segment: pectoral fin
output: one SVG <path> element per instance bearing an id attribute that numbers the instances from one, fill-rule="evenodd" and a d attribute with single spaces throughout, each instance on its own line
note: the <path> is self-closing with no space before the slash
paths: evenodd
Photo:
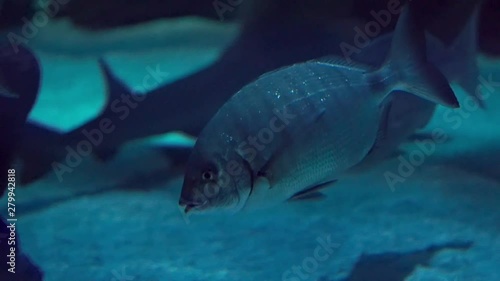
<path id="1" fill-rule="evenodd" d="M 9 91 L 5 88 L 0 85 L 0 97 L 11 98 L 18 98 L 21 97 L 17 94 Z"/>

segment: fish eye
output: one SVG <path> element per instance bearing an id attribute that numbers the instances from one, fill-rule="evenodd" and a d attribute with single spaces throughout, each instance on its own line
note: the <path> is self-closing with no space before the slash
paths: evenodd
<path id="1" fill-rule="evenodd" d="M 202 173 L 202 179 L 206 181 L 214 180 L 215 176 L 213 172 L 209 170 L 210 171 L 206 171 Z"/>

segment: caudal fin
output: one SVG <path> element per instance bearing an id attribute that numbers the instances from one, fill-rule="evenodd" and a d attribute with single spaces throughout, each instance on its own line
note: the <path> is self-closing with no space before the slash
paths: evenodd
<path id="1" fill-rule="evenodd" d="M 477 64 L 478 22 L 479 9 L 482 1 L 456 1 L 445 8 L 438 18 L 432 21 L 428 26 L 427 41 L 429 60 L 435 63 L 447 78 L 450 82 L 458 84 L 474 100 L 483 108 L 486 107 L 477 90 L 479 71 Z"/>
<path id="2" fill-rule="evenodd" d="M 477 92 L 479 71 L 476 60 L 477 55 L 478 33 L 478 23 L 479 11 L 481 0 L 478 4 L 473 1 L 468 1 L 473 3 L 468 5 L 475 5 L 469 19 L 460 33 L 453 43 L 447 50 L 451 59 L 457 62 L 455 66 L 457 70 L 452 77 L 453 81 L 460 85 L 467 93 L 471 97 L 483 108 L 485 107 L 484 103 L 480 96 L 478 90 Z"/>
<path id="3" fill-rule="evenodd" d="M 386 62 L 379 71 L 397 78 L 391 88 L 392 92 L 396 90 L 408 92 L 433 102 L 454 108 L 460 107 L 458 101 L 445 76 L 433 65 L 427 62 L 426 51 L 426 43 L 423 28 L 419 26 L 415 18 L 414 13 L 410 4 L 404 7 L 402 11 L 395 30 L 390 52 Z"/>

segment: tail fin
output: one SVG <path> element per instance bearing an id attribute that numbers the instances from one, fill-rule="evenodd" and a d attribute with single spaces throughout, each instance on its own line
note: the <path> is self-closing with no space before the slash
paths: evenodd
<path id="1" fill-rule="evenodd" d="M 485 106 L 477 91 L 479 71 L 476 60 L 477 56 L 478 32 L 478 21 L 479 11 L 482 1 L 458 1 L 450 5 L 440 16 L 428 25 L 428 36 L 429 60 L 435 62 L 450 82 L 454 82 L 461 86 L 471 98 L 475 100 L 483 109 Z"/>
<path id="2" fill-rule="evenodd" d="M 52 163 L 63 160 L 66 153 L 63 147 L 60 146 L 62 134 L 56 131 L 50 129 L 42 125 L 30 121 L 25 124 L 23 132 L 24 141 L 21 142 L 20 148 L 18 153 L 21 163 L 20 183 L 24 185 L 28 184 L 41 178 L 52 170 Z"/>
<path id="3" fill-rule="evenodd" d="M 19 45 L 16 50 L 9 45 L 0 45 L 0 130 L 2 133 L 0 140 L 0 169 L 4 171 L 13 168 L 12 161 L 20 146 L 23 126 L 36 100 L 39 91 L 40 81 L 40 67 L 37 59 L 32 52 Z M 7 186 L 6 178 L 0 180 L 0 198 Z"/>
<path id="4" fill-rule="evenodd" d="M 426 51 L 426 43 L 423 28 L 418 25 L 413 10 L 410 3 L 405 6 L 402 11 L 395 30 L 390 52 L 387 61 L 378 72 L 387 74 L 391 72 L 397 79 L 391 89 L 393 91 L 397 90 L 411 93 L 430 101 L 454 108 L 459 107 L 458 101 L 445 76 L 434 66 L 427 62 Z"/>

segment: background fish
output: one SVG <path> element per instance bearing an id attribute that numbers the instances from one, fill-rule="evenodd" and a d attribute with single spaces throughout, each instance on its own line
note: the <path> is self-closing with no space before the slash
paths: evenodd
<path id="1" fill-rule="evenodd" d="M 398 0 L 322 0 L 300 1 L 278 0 L 284 5 L 272 6 L 277 0 L 250 0 L 243 3 L 269 2 L 268 22 L 262 22 L 240 38 L 231 55 L 215 58 L 234 39 L 236 25 L 196 18 L 175 19 L 104 31 L 83 30 L 72 25 L 70 18 L 49 18 L 46 26 L 43 14 L 37 13 L 32 22 L 39 30 L 29 34 L 29 42 L 43 66 L 42 88 L 30 117 L 47 125 L 69 130 L 98 115 L 105 102 L 106 86 L 97 67 L 98 55 L 110 62 L 109 72 L 117 82 L 124 77 L 124 94 L 131 93 L 144 77 L 146 65 L 161 64 L 162 71 L 173 73 L 169 83 L 155 91 L 164 107 L 144 101 L 140 116 L 129 115 L 114 142 L 107 142 L 97 156 L 104 158 L 120 148 L 119 155 L 107 163 L 98 163 L 87 153 L 91 148 L 81 139 L 78 155 L 66 152 L 63 141 L 78 140 L 45 133 L 36 126 L 25 127 L 23 154 L 35 155 L 35 146 L 63 145 L 63 156 L 60 163 L 71 169 L 61 178 L 57 172 L 29 185 L 17 188 L 16 202 L 21 250 L 43 269 L 46 281 L 175 280 L 299 280 L 334 281 L 354 279 L 374 280 L 500 280 L 500 211 L 500 132 L 497 128 L 500 120 L 500 76 L 498 59 L 477 55 L 487 110 L 481 110 L 467 102 L 458 111 L 431 105 L 438 110 L 423 133 L 442 131 L 448 142 L 409 143 L 402 146 L 406 154 L 382 163 L 377 157 L 375 169 L 339 181 L 328 193 L 328 200 L 280 204 L 274 208 L 248 214 L 196 217 L 184 221 L 179 213 L 178 204 L 183 178 L 155 151 L 156 143 L 148 140 L 121 145 L 124 141 L 160 128 L 173 128 L 176 122 L 188 128 L 208 123 L 202 116 L 216 94 L 231 96 L 243 87 L 229 91 L 224 84 L 234 77 L 246 77 L 253 81 L 233 83 L 251 83 L 256 79 L 254 69 L 270 65 L 270 55 L 280 55 L 293 63 L 295 52 L 286 53 L 293 48 L 307 54 L 309 44 L 319 44 L 308 30 L 332 40 L 318 15 L 305 13 L 312 2 L 363 3 L 354 12 L 365 12 L 364 21 L 357 25 L 363 30 L 372 19 L 371 10 L 378 11 Z M 300 132 L 300 124 L 292 125 L 294 112 L 281 110 L 259 127 L 262 112 L 253 115 L 248 127 L 256 129 L 257 146 L 245 137 L 244 155 L 265 155 L 270 130 L 275 134 L 289 132 L 297 143 L 312 141 L 314 126 Z M 397 97 L 414 97 L 393 92 L 387 119 L 394 118 L 397 122 L 372 122 L 378 127 L 377 136 L 368 156 L 374 155 L 386 141 L 407 133 L 403 120 L 424 124 L 414 103 L 408 102 L 393 116 Z M 250 210 L 255 198 L 257 205 L 281 201 L 282 190 L 255 189 L 245 207 Z M 276 21 L 286 20 L 290 10 L 317 23 L 303 33 Z M 117 24 L 113 19 L 129 13 L 132 8 L 151 1 L 123 0 L 123 5 L 112 14 L 97 15 L 104 23 Z M 103 10 L 90 8 L 99 1 L 76 1 L 60 7 L 77 7 L 86 20 L 95 22 L 91 15 Z M 293 156 L 271 158 L 268 171 L 287 171 Z M 174 83 L 182 72 L 197 69 L 210 60 L 215 63 L 204 68 L 205 80 L 196 74 L 184 77 L 182 85 Z M 441 247 L 459 241 L 475 243 L 465 252 L 448 249 L 436 252 L 432 245 Z M 432 3 L 446 9 L 452 5 L 475 0 L 412 0 L 411 3 Z M 326 187 L 320 184 L 293 194 L 294 199 L 312 198 L 315 188 Z M 2 222 L 0 228 L 0 254 L 5 251 L 6 224 Z M 321 112 L 297 121 L 303 124 L 326 117 Z M 423 22 L 441 14 L 433 9 L 418 18 Z M 217 196 L 216 185 L 209 185 L 212 189 L 203 190 L 203 196 Z M 167 112 L 170 106 L 186 110 L 177 116 Z M 273 174 L 263 172 L 253 177 L 255 182 Z M 393 30 L 397 15 L 381 32 Z M 46 6 L 67 0 L 35 1 Z M 82 127 L 90 130 L 100 123 L 98 119 Z M 288 151 L 277 148 L 269 154 L 281 156 Z M 189 104 L 176 103 L 182 96 L 190 96 Z M 454 42 L 450 40 L 436 47 L 450 48 Z M 230 195 L 216 198 L 226 200 L 228 206 L 233 204 Z M 6 204 L 1 202 L 0 214 L 5 218 Z M 285 125 L 287 119 L 290 130 L 274 133 Z M 392 172 L 400 181 L 388 179 L 387 174 Z M 387 108 L 383 107 L 377 116 L 386 116 Z M 21 25 L 15 34 L 26 36 Z M 19 97 L 19 93 L 8 93 L 5 98 Z M 228 173 L 240 166 L 225 166 Z M 384 57 L 375 51 L 371 56 L 378 59 Z M 464 64 L 449 69 L 463 71 Z M 224 122 L 213 126 L 221 132 Z M 326 54 L 336 53 L 324 45 Z M 449 38 L 457 37 L 453 27 Z M 166 4 L 162 3 L 149 8 L 156 9 Z M 295 147 L 287 138 L 283 143 Z M 8 274 L 0 280 L 12 280 Z M 332 59 L 319 62 L 334 64 Z M 328 16 L 330 9 L 324 9 L 323 14 Z M 348 67 L 366 68 L 357 64 Z M 129 21 L 144 19 L 138 16 Z"/>
<path id="2" fill-rule="evenodd" d="M 14 168 L 12 161 L 21 141 L 23 134 L 23 126 L 30 111 L 36 99 L 38 93 L 40 82 L 40 70 L 38 61 L 35 57 L 28 49 L 21 47 L 17 53 L 8 45 L 0 45 L 0 130 L 2 133 L 0 140 L 0 172 L 2 173 L 0 183 L 0 198 L 7 191 L 7 171 Z M 0 260 L 0 280 L 25 281 L 35 281 L 42 280 L 43 274 L 20 249 L 19 240 L 16 241 L 15 252 L 17 259 L 16 273 L 13 274 L 7 271 L 9 258 L 6 254 L 10 254 L 10 247 L 5 238 L 10 236 L 11 230 L 7 228 L 7 224 L 1 216 L 0 219 L 0 251 L 2 254 Z"/>
<path id="3" fill-rule="evenodd" d="M 187 211 L 220 208 L 231 208 L 238 209 L 284 201 L 308 190 L 313 190 L 340 177 L 350 168 L 361 162 L 374 147 L 377 138 L 385 133 L 385 127 L 379 127 L 380 122 L 384 123 L 383 104 L 386 97 L 394 90 L 406 91 L 448 106 L 457 107 L 458 103 L 445 77 L 433 66 L 425 62 L 425 43 L 423 33 L 413 20 L 410 11 L 404 10 L 398 22 L 389 57 L 384 65 L 378 70 L 348 63 L 342 60 L 330 61 L 312 61 L 287 67 L 264 75 L 235 94 L 218 112 L 200 134 L 188 163 L 179 204 Z"/>

